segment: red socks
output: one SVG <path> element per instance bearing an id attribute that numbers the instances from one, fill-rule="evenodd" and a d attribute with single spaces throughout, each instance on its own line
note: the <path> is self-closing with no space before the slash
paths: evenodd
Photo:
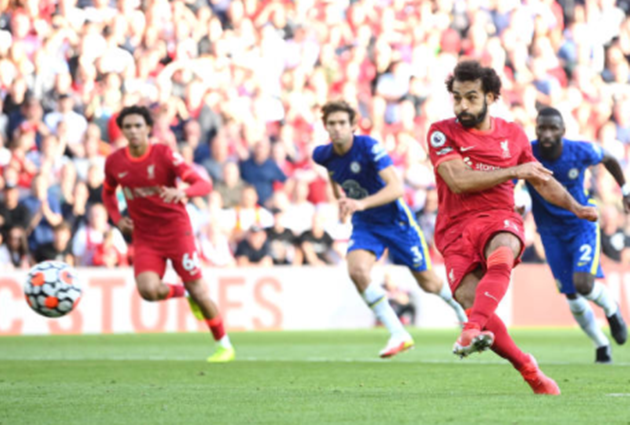
<path id="1" fill-rule="evenodd" d="M 519 371 L 523 366 L 529 362 L 529 356 L 521 351 L 516 345 L 508 333 L 505 325 L 499 317 L 495 314 L 487 321 L 485 329 L 492 332 L 495 338 L 494 343 L 491 348 L 495 353 L 511 362 L 512 365 Z"/>
<path id="2" fill-rule="evenodd" d="M 214 337 L 215 341 L 218 341 L 225 336 L 225 332 L 223 322 L 220 316 L 218 316 L 212 319 L 206 319 L 205 321 Z"/>
<path id="3" fill-rule="evenodd" d="M 176 298 L 183 297 L 185 294 L 185 288 L 183 285 L 167 284 L 166 284 L 169 288 L 169 292 L 166 297 L 165 299 Z"/>
<path id="4" fill-rule="evenodd" d="M 469 323 L 478 325 L 480 329 L 484 329 L 487 323 L 494 313 L 499 303 L 507 291 L 514 262 L 513 251 L 508 247 L 500 247 L 490 254 L 487 260 L 487 271 L 477 286 L 475 300 L 469 318 Z"/>

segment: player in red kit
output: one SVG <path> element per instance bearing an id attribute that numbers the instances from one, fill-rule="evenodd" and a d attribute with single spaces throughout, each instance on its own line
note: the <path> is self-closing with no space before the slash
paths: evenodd
<path id="1" fill-rule="evenodd" d="M 513 179 L 523 179 L 531 183 L 546 200 L 570 211 L 579 217 L 595 222 L 597 214 L 594 208 L 581 206 L 569 194 L 533 156 L 530 144 L 524 132 L 516 125 L 488 115 L 487 108 L 500 96 L 501 82 L 494 70 L 482 67 L 475 61 L 466 61 L 458 64 L 446 83 L 453 98 L 456 118 L 433 123 L 427 135 L 430 157 L 435 169 L 439 200 L 435 237 L 437 247 L 444 256 L 447 276 L 456 300 L 468 310 L 469 318 L 454 346 L 453 352 L 461 357 L 490 348 L 500 356 L 511 362 L 536 394 L 561 394 L 554 380 L 544 375 L 531 355 L 523 353 L 515 344 L 502 321 L 495 312 L 509 285 L 512 268 L 519 262 L 524 246 L 524 232 L 522 218 L 514 210 Z"/>
<path id="2" fill-rule="evenodd" d="M 199 258 L 188 214 L 183 203 L 184 199 L 208 194 L 211 190 L 211 183 L 203 179 L 186 164 L 181 156 L 165 145 L 149 143 L 149 136 L 153 122 L 149 110 L 143 107 L 131 106 L 123 109 L 116 120 L 129 145 L 116 151 L 106 159 L 103 201 L 113 222 L 126 234 L 132 234 L 135 253 L 134 260 L 134 273 L 139 294 L 147 301 L 158 301 L 185 296 L 186 290 L 193 314 L 199 319 L 206 322 L 218 344 L 216 352 L 208 358 L 208 362 L 226 362 L 235 359 L 235 352 L 224 329 L 217 307 L 210 298 L 199 265 Z M 173 267 L 182 280 L 183 285 L 175 285 L 162 282 L 167 260 L 171 260 Z M 115 191 L 119 184 L 125 197 L 130 217 L 121 217 Z M 175 186 L 178 178 L 189 184 L 188 189 L 180 190 Z"/>

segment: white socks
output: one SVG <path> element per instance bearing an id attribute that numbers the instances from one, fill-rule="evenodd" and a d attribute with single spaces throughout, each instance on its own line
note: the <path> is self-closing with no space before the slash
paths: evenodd
<path id="1" fill-rule="evenodd" d="M 602 284 L 596 281 L 590 294 L 585 295 L 585 298 L 593 302 L 604 310 L 606 316 L 609 317 L 613 315 L 617 311 L 618 307 L 616 303 L 612 297 L 607 287 Z"/>
<path id="2" fill-rule="evenodd" d="M 407 333 L 399 319 L 389 303 L 384 289 L 380 285 L 372 283 L 368 287 L 362 294 L 362 295 L 367 305 L 371 308 L 378 319 L 388 330 L 392 336 L 396 335 L 407 334 Z"/>
<path id="3" fill-rule="evenodd" d="M 571 311 L 575 319 L 582 329 L 593 342 L 597 348 L 609 345 L 609 341 L 597 324 L 595 318 L 593 310 L 586 299 L 578 295 L 578 298 L 574 300 L 567 299 Z"/>
<path id="4" fill-rule="evenodd" d="M 221 347 L 226 348 L 231 348 L 232 346 L 228 335 L 226 334 L 218 341 L 217 342 Z"/>
<path id="5" fill-rule="evenodd" d="M 444 281 L 442 287 L 438 295 L 454 310 L 457 316 L 460 323 L 466 323 L 468 320 L 467 316 L 462 306 L 454 299 L 449 285 Z"/>

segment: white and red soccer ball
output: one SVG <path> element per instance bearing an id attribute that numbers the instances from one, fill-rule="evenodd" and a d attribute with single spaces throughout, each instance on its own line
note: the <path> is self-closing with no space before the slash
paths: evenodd
<path id="1" fill-rule="evenodd" d="M 33 266 L 29 271 L 23 288 L 27 303 L 37 313 L 44 316 L 54 318 L 63 316 L 71 312 L 77 305 L 80 299 L 82 292 L 81 285 L 76 270 L 64 262 L 56 261 L 46 261 Z"/>

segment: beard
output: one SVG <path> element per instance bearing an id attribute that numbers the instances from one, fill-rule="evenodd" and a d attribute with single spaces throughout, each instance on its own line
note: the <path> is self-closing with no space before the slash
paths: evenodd
<path id="1" fill-rule="evenodd" d="M 475 115 L 467 112 L 463 112 L 457 115 L 457 118 L 461 125 L 466 128 L 473 128 L 477 126 L 485 120 L 488 111 L 488 107 L 486 99 L 484 97 L 484 104 L 482 109 L 476 117 Z"/>

